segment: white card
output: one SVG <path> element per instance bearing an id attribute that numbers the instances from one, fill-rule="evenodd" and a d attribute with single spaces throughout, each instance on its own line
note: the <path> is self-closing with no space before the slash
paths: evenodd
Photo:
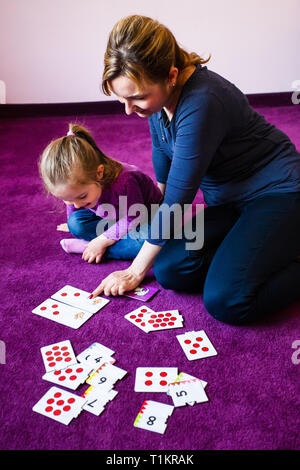
<path id="1" fill-rule="evenodd" d="M 194 379 L 192 380 L 172 383 L 169 387 L 169 393 L 173 400 L 175 407 L 185 406 L 187 404 L 193 402 L 200 403 L 208 401 L 208 398 L 200 381 L 201 380 Z"/>
<path id="2" fill-rule="evenodd" d="M 140 307 L 127 314 L 123 317 L 132 323 L 139 328 L 146 332 L 147 332 L 147 326 L 146 328 L 145 318 L 147 318 L 147 314 L 150 313 L 155 313 L 152 309 L 144 305 Z"/>
<path id="3" fill-rule="evenodd" d="M 84 392 L 85 393 L 81 396 L 87 400 L 83 408 L 85 410 L 95 415 L 99 416 L 104 410 L 107 403 L 115 398 L 118 393 L 117 391 L 111 389 L 111 390 L 105 392 L 100 388 L 91 386 Z"/>
<path id="4" fill-rule="evenodd" d="M 212 356 L 217 355 L 217 352 L 208 338 L 204 330 L 195 332 L 195 331 L 188 332 L 184 334 L 176 336 L 188 360 L 193 360 Z"/>
<path id="5" fill-rule="evenodd" d="M 145 319 L 146 329 L 147 327 L 148 332 L 152 331 L 156 331 L 170 329 L 179 328 L 183 327 L 183 318 L 181 314 L 180 314 L 178 310 L 167 310 L 169 311 L 156 312 L 147 315 Z"/>
<path id="6" fill-rule="evenodd" d="M 77 363 L 77 361 L 71 344 L 69 340 L 67 340 L 45 346 L 40 349 L 45 367 L 47 373 L 53 370 L 57 370 L 66 368 L 66 367 Z"/>
<path id="7" fill-rule="evenodd" d="M 48 319 L 72 328 L 77 329 L 89 319 L 93 314 L 62 303 L 52 299 L 47 299 L 31 312 Z"/>
<path id="8" fill-rule="evenodd" d="M 52 387 L 48 391 L 34 406 L 32 410 L 36 412 L 66 425 L 68 425 L 72 419 L 78 416 L 82 410 L 86 400 L 85 399 L 67 391 L 61 389 L 57 387 Z"/>
<path id="9" fill-rule="evenodd" d="M 174 407 L 170 405 L 165 404 L 149 400 L 145 400 L 134 422 L 134 426 L 143 429 L 162 434 L 165 432 L 167 425 L 167 419 L 173 412 Z"/>
<path id="10" fill-rule="evenodd" d="M 113 388 L 113 386 L 117 381 L 122 379 L 128 372 L 118 367 L 108 363 L 105 363 L 97 369 L 86 381 L 90 385 L 96 386 L 103 391 L 107 391 Z"/>
<path id="11" fill-rule="evenodd" d="M 70 389 L 75 390 L 82 384 L 84 383 L 93 369 L 89 364 L 78 364 L 78 363 L 61 370 L 56 370 L 46 373 L 42 378 L 47 381 L 57 384 Z"/>
<path id="12" fill-rule="evenodd" d="M 104 307 L 109 301 L 108 299 L 105 299 L 98 296 L 92 299 L 89 298 L 91 293 L 85 291 L 71 286 L 67 285 L 61 289 L 50 297 L 65 304 L 66 304 L 94 314 Z"/>
<path id="13" fill-rule="evenodd" d="M 107 347 L 99 343 L 95 342 L 85 350 L 78 355 L 77 360 L 82 363 L 87 363 L 92 366 L 94 370 L 98 369 L 102 364 L 106 362 L 110 362 L 112 355 L 116 353 Z"/>
<path id="14" fill-rule="evenodd" d="M 175 381 L 177 377 L 178 373 L 178 369 L 175 367 L 168 367 L 164 368 L 158 367 L 138 367 L 136 370 L 135 386 L 134 389 L 137 392 L 142 392 L 146 391 L 153 392 L 166 392 L 168 389 L 168 384 Z"/>

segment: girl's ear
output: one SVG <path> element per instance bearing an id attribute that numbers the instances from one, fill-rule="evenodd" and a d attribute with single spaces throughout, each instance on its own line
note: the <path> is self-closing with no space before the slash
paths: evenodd
<path id="1" fill-rule="evenodd" d="M 102 164 L 98 166 L 97 171 L 97 178 L 98 180 L 102 180 L 104 172 L 104 165 Z"/>
<path id="2" fill-rule="evenodd" d="M 171 86 L 175 86 L 176 84 L 179 73 L 179 71 L 177 67 L 172 66 L 170 69 L 169 74 L 168 81 Z"/>

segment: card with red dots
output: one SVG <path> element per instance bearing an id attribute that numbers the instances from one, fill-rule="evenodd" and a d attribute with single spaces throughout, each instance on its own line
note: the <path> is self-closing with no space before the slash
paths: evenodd
<path id="1" fill-rule="evenodd" d="M 77 363 L 77 361 L 71 344 L 69 340 L 58 342 L 41 348 L 41 352 L 46 371 L 47 373 L 53 370 L 58 370 L 66 368 L 66 367 Z"/>
<path id="2" fill-rule="evenodd" d="M 132 323 L 139 328 L 146 332 L 148 332 L 148 328 L 146 325 L 147 314 L 151 313 L 155 315 L 155 313 L 152 309 L 144 305 L 140 307 L 127 314 L 123 317 Z"/>
<path id="3" fill-rule="evenodd" d="M 32 410 L 38 413 L 48 417 L 63 424 L 68 425 L 72 419 L 78 416 L 81 412 L 86 401 L 86 399 L 69 392 L 61 389 L 57 387 L 51 387 L 45 395 L 33 406 Z"/>
<path id="4" fill-rule="evenodd" d="M 79 385 L 83 384 L 88 377 L 92 370 L 91 366 L 85 364 L 83 365 L 78 363 L 67 367 L 67 368 L 59 370 L 54 370 L 45 374 L 42 378 L 47 381 L 53 383 L 57 384 L 70 389 L 75 390 L 79 387 Z"/>
<path id="5" fill-rule="evenodd" d="M 181 335 L 176 336 L 188 360 L 194 360 L 208 357 L 217 355 L 217 352 L 204 331 L 203 329 L 199 331 L 191 331 Z"/>
<path id="6" fill-rule="evenodd" d="M 168 388 L 168 384 L 175 381 L 178 375 L 178 369 L 175 367 L 167 367 L 163 368 L 159 367 L 138 367 L 136 370 L 136 374 L 134 390 L 137 392 L 143 392 L 147 391 L 152 392 L 167 392 Z"/>
<path id="7" fill-rule="evenodd" d="M 147 332 L 165 330 L 169 329 L 182 328 L 183 326 L 183 318 L 181 314 L 180 314 L 178 310 L 166 310 L 168 311 L 155 312 L 147 315 L 145 319 L 146 326 Z"/>
<path id="8" fill-rule="evenodd" d="M 106 305 L 110 300 L 98 296 L 90 300 L 90 293 L 80 289 L 67 285 L 61 289 L 50 297 L 54 298 L 53 299 L 66 304 L 86 311 L 90 313 L 96 313 Z"/>
<path id="9" fill-rule="evenodd" d="M 31 312 L 40 316 L 72 328 L 77 329 L 83 325 L 93 314 L 89 312 L 81 310 L 77 308 L 67 305 L 57 301 L 50 298 L 51 299 L 47 299 Z"/>

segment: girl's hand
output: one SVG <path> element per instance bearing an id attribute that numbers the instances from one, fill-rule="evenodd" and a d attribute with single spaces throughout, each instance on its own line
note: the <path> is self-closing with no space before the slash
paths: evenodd
<path id="1" fill-rule="evenodd" d="M 57 227 L 57 229 L 58 231 L 69 232 L 68 226 L 67 223 L 62 223 L 64 224 L 59 224 Z"/>
<path id="2" fill-rule="evenodd" d="M 115 241 L 113 240 L 107 239 L 107 238 L 103 236 L 99 236 L 91 241 L 89 243 L 84 251 L 82 255 L 82 259 L 91 263 L 94 261 L 97 263 L 100 263 L 103 256 L 108 246 L 109 246 L 115 243 Z"/>
<path id="3" fill-rule="evenodd" d="M 106 296 L 113 295 L 113 296 L 122 295 L 126 292 L 134 289 L 140 284 L 144 277 L 143 275 L 139 275 L 133 271 L 131 266 L 124 270 L 114 272 L 107 276 L 93 292 L 91 295 L 91 298 L 101 294 L 103 291 Z"/>

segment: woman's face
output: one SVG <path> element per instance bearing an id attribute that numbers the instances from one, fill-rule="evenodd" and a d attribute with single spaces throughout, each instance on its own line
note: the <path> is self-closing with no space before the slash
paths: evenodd
<path id="1" fill-rule="evenodd" d="M 124 76 L 119 76 L 111 81 L 110 86 L 111 90 L 117 97 L 119 101 L 125 105 L 125 111 L 127 115 L 129 115 L 135 112 L 139 117 L 147 117 L 159 111 L 168 104 L 170 98 L 171 90 L 170 86 L 166 81 L 166 84 L 149 82 L 144 82 L 139 91 L 138 86 L 130 79 Z"/>

